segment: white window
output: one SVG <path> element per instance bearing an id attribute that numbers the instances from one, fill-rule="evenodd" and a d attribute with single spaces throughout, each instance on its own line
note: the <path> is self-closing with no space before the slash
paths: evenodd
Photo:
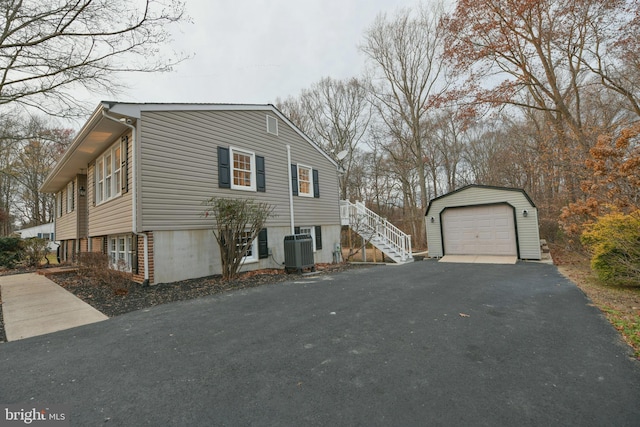
<path id="1" fill-rule="evenodd" d="M 258 261 L 258 256 L 257 239 L 254 239 L 252 243 L 248 247 L 242 260 L 242 263 L 250 263 Z M 248 232 L 244 232 L 242 236 L 241 236 L 236 243 L 237 247 L 239 248 L 247 242 L 250 236 Z"/>
<path id="2" fill-rule="evenodd" d="M 268 115 L 266 116 L 267 124 L 267 132 L 274 135 L 278 135 L 278 122 L 276 118 L 272 116 Z"/>
<path id="3" fill-rule="evenodd" d="M 120 194 L 122 186 L 121 183 L 121 165 L 122 161 L 121 156 L 121 144 L 117 144 L 114 151 L 113 179 L 114 187 L 114 193 Z"/>
<path id="4" fill-rule="evenodd" d="M 110 151 L 104 158 L 104 199 L 107 200 L 112 197 L 112 169 L 113 163 L 112 165 L 113 157 Z"/>
<path id="5" fill-rule="evenodd" d="M 309 197 L 313 197 L 312 174 L 312 169 L 309 167 L 301 165 L 298 165 L 298 185 L 299 195 Z"/>
<path id="6" fill-rule="evenodd" d="M 311 226 L 303 226 L 299 227 L 299 234 L 307 234 L 311 236 L 312 237 L 313 247 L 313 251 L 316 252 L 316 244 L 315 227 Z"/>
<path id="7" fill-rule="evenodd" d="M 96 161 L 95 170 L 95 180 L 96 204 L 109 200 L 121 194 L 122 180 L 121 166 L 122 162 L 121 155 L 121 144 L 118 142 L 110 148 Z"/>
<path id="8" fill-rule="evenodd" d="M 104 161 L 101 157 L 96 163 L 95 176 L 96 187 L 95 191 L 96 197 L 96 204 L 101 203 L 103 199 L 104 177 Z"/>
<path id="9" fill-rule="evenodd" d="M 69 213 L 73 211 L 74 209 L 74 182 L 72 181 L 68 183 L 66 190 L 66 212 Z"/>
<path id="10" fill-rule="evenodd" d="M 57 194 L 58 197 L 57 198 L 56 204 L 57 202 L 57 213 L 58 217 L 61 217 L 63 214 L 63 195 L 62 191 Z"/>
<path id="11" fill-rule="evenodd" d="M 256 190 L 255 155 L 254 153 L 237 149 L 230 148 L 231 160 L 231 189 L 237 189 L 254 191 Z"/>
<path id="12" fill-rule="evenodd" d="M 131 235 L 123 235 L 119 236 L 111 236 L 109 239 L 109 259 L 111 268 L 123 271 L 131 272 L 132 262 L 132 239 Z"/>

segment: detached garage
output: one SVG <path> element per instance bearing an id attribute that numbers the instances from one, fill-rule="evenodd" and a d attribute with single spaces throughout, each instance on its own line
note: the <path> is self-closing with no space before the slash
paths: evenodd
<path id="1" fill-rule="evenodd" d="M 469 185 L 430 201 L 426 214 L 426 227 L 429 256 L 439 258 L 445 255 L 482 255 L 515 256 L 520 259 L 533 259 L 537 260 L 541 259 L 537 210 L 529 196 L 521 189 L 474 185 Z"/>

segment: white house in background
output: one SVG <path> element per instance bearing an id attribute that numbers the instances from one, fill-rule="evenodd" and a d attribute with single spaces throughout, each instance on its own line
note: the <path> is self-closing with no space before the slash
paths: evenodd
<path id="1" fill-rule="evenodd" d="M 335 259 L 341 233 L 337 164 L 273 105 L 175 104 L 101 102 L 41 187 L 41 191 L 56 194 L 55 233 L 61 244 L 61 258 L 72 261 L 78 253 L 89 251 L 107 253 L 113 265 L 123 266 L 132 272 L 134 280 L 149 284 L 170 282 L 221 273 L 219 249 L 211 230 L 215 221 L 203 216 L 203 201 L 211 197 L 249 198 L 274 205 L 276 216 L 269 220 L 245 258 L 243 270 L 281 267 L 284 260 L 284 237 L 297 231 L 310 234 L 313 239 L 315 263 L 330 263 Z"/>
<path id="2" fill-rule="evenodd" d="M 501 255 L 516 256 L 520 259 L 541 260 L 541 255 L 537 207 L 523 189 L 478 185 L 469 185 L 431 200 L 426 212 L 426 227 L 429 257 L 441 257 L 445 255 Z"/>
<path id="3" fill-rule="evenodd" d="M 47 223 L 49 224 L 44 224 L 19 230 L 18 229 L 15 233 L 19 234 L 22 239 L 32 238 L 35 237 L 44 239 L 48 242 L 47 247 L 52 251 L 56 251 L 59 245 L 55 240 L 55 227 L 54 223 Z"/>

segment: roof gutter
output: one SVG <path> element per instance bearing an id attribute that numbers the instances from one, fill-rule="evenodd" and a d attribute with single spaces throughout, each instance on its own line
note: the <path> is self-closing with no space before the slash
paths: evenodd
<path id="1" fill-rule="evenodd" d="M 137 227 L 137 190 L 138 186 L 137 175 L 137 147 L 136 140 L 137 128 L 131 123 L 132 119 L 125 118 L 119 119 L 112 116 L 108 115 L 105 108 L 102 112 L 102 116 L 107 119 L 111 120 L 124 125 L 132 130 L 131 148 L 132 154 L 132 174 L 133 178 L 132 193 L 132 233 L 143 238 L 143 251 L 144 273 L 144 277 L 143 286 L 149 286 L 149 253 L 148 234 L 138 232 Z"/>

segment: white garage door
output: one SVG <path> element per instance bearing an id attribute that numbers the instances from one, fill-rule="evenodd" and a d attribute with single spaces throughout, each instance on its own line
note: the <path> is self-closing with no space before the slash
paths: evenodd
<path id="1" fill-rule="evenodd" d="M 443 234 L 445 255 L 517 255 L 515 228 L 512 207 L 505 205 L 493 205 L 448 209 L 443 212 Z"/>

